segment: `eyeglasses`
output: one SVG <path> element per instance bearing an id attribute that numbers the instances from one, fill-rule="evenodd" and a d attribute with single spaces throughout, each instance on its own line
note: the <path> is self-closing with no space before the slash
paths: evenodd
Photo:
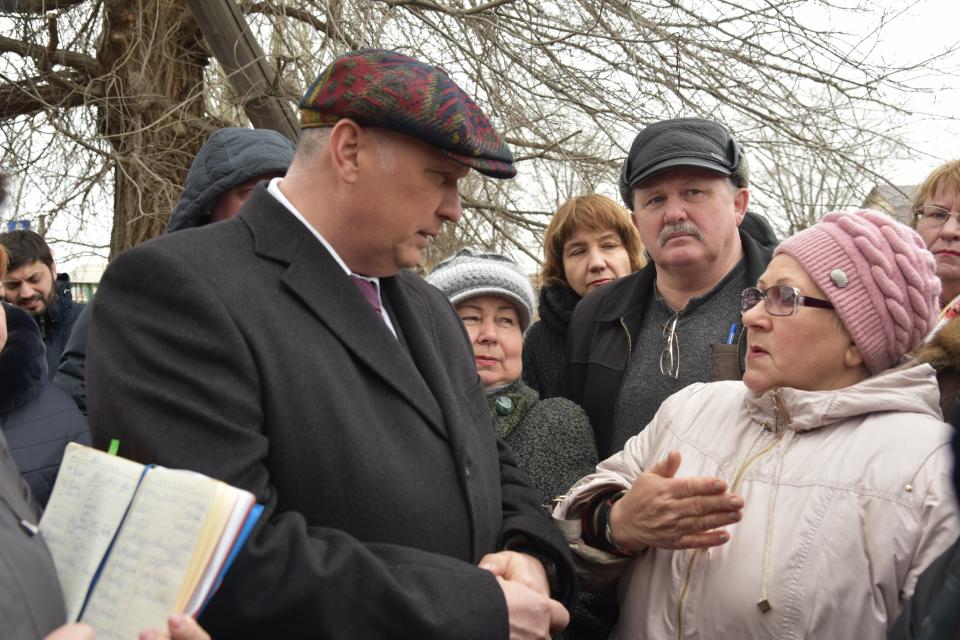
<path id="1" fill-rule="evenodd" d="M 662 335 L 666 340 L 666 344 L 660 356 L 660 371 L 662 375 L 667 376 L 675 380 L 678 379 L 680 362 L 679 341 L 679 335 L 676 329 L 679 318 L 679 314 L 675 314 L 668 322 L 664 324 Z"/>
<path id="2" fill-rule="evenodd" d="M 790 316 L 796 314 L 799 306 L 804 306 L 828 309 L 834 309 L 834 305 L 826 300 L 805 296 L 796 288 L 783 285 L 762 290 L 756 287 L 747 288 L 742 291 L 741 298 L 741 312 L 745 313 L 756 306 L 762 299 L 766 312 L 774 316 Z"/>
<path id="3" fill-rule="evenodd" d="M 930 228 L 939 228 L 944 226 L 951 216 L 960 216 L 960 212 L 952 212 L 942 207 L 935 205 L 923 205 L 916 210 L 914 214 L 917 220 L 918 226 L 922 226 Z"/>

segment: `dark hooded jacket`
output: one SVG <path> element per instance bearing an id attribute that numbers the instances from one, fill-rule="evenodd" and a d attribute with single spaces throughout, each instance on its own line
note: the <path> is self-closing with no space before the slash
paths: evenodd
<path id="1" fill-rule="evenodd" d="M 276 131 L 266 129 L 224 128 L 215 131 L 201 148 L 194 160 L 188 173 L 184 190 L 169 218 L 166 231 L 170 232 L 204 226 L 210 222 L 210 211 L 220 196 L 230 189 L 257 176 L 273 173 L 285 174 L 293 158 L 294 146 L 292 142 Z M 78 407 L 86 414 L 85 381 L 85 361 L 90 312 L 82 315 L 71 338 L 58 353 L 58 360 L 52 366 L 57 369 L 54 381 L 72 396 Z"/>
<path id="2" fill-rule="evenodd" d="M 285 174 L 293 158 L 294 144 L 278 132 L 267 129 L 224 128 L 215 131 L 201 148 L 194 160 L 188 173 L 184 190 L 168 221 L 166 232 L 202 226 L 208 223 L 211 208 L 223 193 L 240 184 L 261 175 L 273 173 Z"/>
<path id="3" fill-rule="evenodd" d="M 4 303 L 3 308 L 6 313 L 8 338 L 0 354 L 0 424 L 13 458 L 40 505 L 45 505 L 52 489 L 65 447 L 71 440 L 90 445 L 90 435 L 86 420 L 69 396 L 46 378 L 46 363 L 44 357 L 44 347 L 35 323 L 29 315 L 17 308 Z"/>
<path id="4" fill-rule="evenodd" d="M 46 379 L 51 380 L 54 376 L 71 334 L 74 324 L 85 306 L 83 303 L 76 303 L 72 300 L 70 280 L 68 274 L 59 274 L 54 283 L 56 298 L 43 314 L 36 318 L 36 322 L 39 326 L 44 344 L 46 348 Z"/>
<path id="5" fill-rule="evenodd" d="M 752 211 L 748 210 L 740 224 L 739 228 L 746 233 L 762 247 L 771 251 L 777 247 L 779 241 L 772 227 L 765 217 Z"/>

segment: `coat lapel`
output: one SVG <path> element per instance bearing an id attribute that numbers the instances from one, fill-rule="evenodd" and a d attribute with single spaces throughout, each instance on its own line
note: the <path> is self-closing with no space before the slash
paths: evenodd
<path id="1" fill-rule="evenodd" d="M 402 325 L 405 337 L 410 349 L 410 354 L 444 417 L 447 424 L 462 424 L 466 418 L 461 414 L 463 402 L 447 376 L 451 368 L 443 362 L 450 354 L 441 353 L 439 349 L 440 342 L 432 324 L 435 311 L 423 298 L 420 292 L 408 283 L 407 279 L 419 277 L 412 274 L 400 274 L 394 277 L 382 279 L 383 289 L 390 300 L 399 323 Z M 455 447 L 463 443 L 453 442 Z"/>
<path id="2" fill-rule="evenodd" d="M 429 388 L 409 355 L 353 282 L 321 243 L 282 205 L 261 186 L 256 189 L 248 204 L 240 214 L 253 233 L 255 254 L 288 265 L 280 280 L 296 297 L 335 334 L 342 344 L 417 410 L 438 434 L 446 438 L 443 416 Z M 411 342 L 408 327 L 404 324 L 403 330 L 413 352 L 419 343 Z"/>

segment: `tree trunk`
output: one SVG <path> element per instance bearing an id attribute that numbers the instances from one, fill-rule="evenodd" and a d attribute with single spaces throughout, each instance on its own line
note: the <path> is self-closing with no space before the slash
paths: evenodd
<path id="1" fill-rule="evenodd" d="M 106 98 L 97 115 L 99 128 L 116 154 L 114 214 L 110 253 L 111 259 L 123 250 L 162 233 L 170 212 L 180 195 L 188 169 L 207 133 L 207 120 L 204 116 L 204 68 L 209 58 L 200 39 L 200 33 L 183 0 L 108 0 L 104 4 L 104 30 L 97 54 L 98 60 L 107 71 L 105 78 Z"/>

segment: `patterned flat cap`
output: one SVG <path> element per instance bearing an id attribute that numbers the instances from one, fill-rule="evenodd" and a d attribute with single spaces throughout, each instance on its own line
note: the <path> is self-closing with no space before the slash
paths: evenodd
<path id="1" fill-rule="evenodd" d="M 378 49 L 364 49 L 345 54 L 330 64 L 309 88 L 299 103 L 302 128 L 331 126 L 342 118 L 348 118 L 362 125 L 386 128 L 415 137 L 434 146 L 450 158 L 493 178 L 513 178 L 516 174 L 511 152 L 480 107 L 440 69 L 393 51 Z"/>

